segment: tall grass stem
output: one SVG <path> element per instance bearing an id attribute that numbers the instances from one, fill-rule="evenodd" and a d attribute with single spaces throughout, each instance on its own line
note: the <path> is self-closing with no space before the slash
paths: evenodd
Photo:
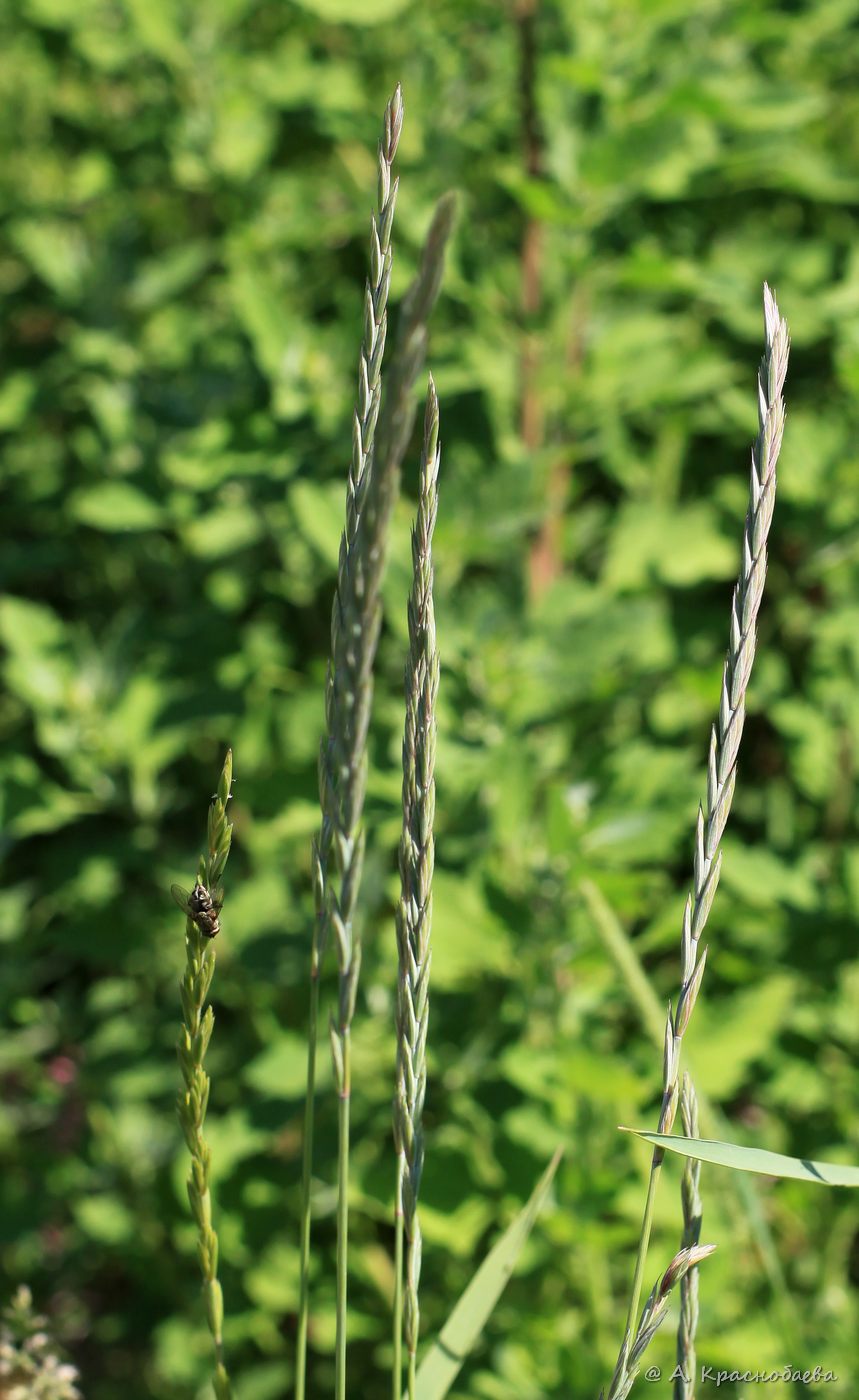
<path id="1" fill-rule="evenodd" d="M 347 1029 L 342 1038 L 343 1064 L 343 1087 L 340 1092 L 338 1118 L 338 1189 L 337 1222 L 336 1305 L 337 1312 L 335 1389 L 337 1400 L 345 1400 L 346 1394 L 347 1289 L 348 1195 L 349 1173 L 350 1124 L 351 1032 Z"/>
<path id="2" fill-rule="evenodd" d="M 306 1387 L 307 1342 L 309 1318 L 309 1273 L 311 1238 L 311 1198 L 315 1103 L 316 1061 L 317 1053 L 320 963 L 318 940 L 314 935 L 310 979 L 308 1027 L 307 1076 L 304 1113 L 302 1164 L 300 1235 L 300 1289 L 297 1339 L 295 1395 L 304 1398 Z"/>
<path id="3" fill-rule="evenodd" d="M 392 1400 L 402 1400 L 402 1352 L 403 1306 L 404 1227 L 402 1195 L 405 1172 L 405 1160 L 402 1153 L 397 1153 L 395 1189 L 395 1252 L 394 1267 L 395 1271 L 393 1313 Z"/>

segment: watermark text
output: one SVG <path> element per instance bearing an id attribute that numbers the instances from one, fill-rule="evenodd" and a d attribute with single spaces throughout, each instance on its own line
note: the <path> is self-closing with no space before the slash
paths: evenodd
<path id="1" fill-rule="evenodd" d="M 771 1369 L 719 1369 L 713 1366 L 701 1365 L 698 1378 L 700 1386 L 711 1385 L 717 1389 L 728 1383 L 748 1383 L 818 1384 L 838 1382 L 838 1375 L 827 1367 L 820 1365 L 810 1368 L 802 1368 L 789 1365 Z M 659 1381 L 664 1377 L 661 1367 L 651 1366 L 644 1372 L 645 1380 L 652 1382 Z M 671 1381 L 682 1379 L 688 1383 L 693 1379 L 685 1373 L 681 1367 L 677 1365 L 667 1378 Z"/>

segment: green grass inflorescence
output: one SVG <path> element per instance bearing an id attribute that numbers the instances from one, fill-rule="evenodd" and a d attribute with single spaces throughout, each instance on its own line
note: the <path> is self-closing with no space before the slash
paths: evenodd
<path id="1" fill-rule="evenodd" d="M 223 1329 L 223 1297 L 218 1275 L 218 1236 L 213 1226 L 210 1187 L 211 1152 L 203 1133 L 211 1083 L 202 1065 L 214 1027 L 214 1010 L 205 1007 L 215 968 L 215 938 L 203 932 L 190 913 L 186 919 L 186 969 L 180 985 L 183 1021 L 177 1049 L 184 1086 L 178 1098 L 179 1118 L 192 1161 L 187 1185 L 189 1201 L 198 1231 L 198 1256 L 202 1275 L 206 1315 L 215 1350 L 214 1388 L 217 1400 L 231 1400 L 232 1390 L 224 1354 Z M 199 864 L 197 882 L 208 892 L 217 911 L 222 901 L 222 878 L 231 845 L 232 825 L 226 817 L 232 782 L 232 755 L 228 752 L 208 816 L 206 852 Z"/>

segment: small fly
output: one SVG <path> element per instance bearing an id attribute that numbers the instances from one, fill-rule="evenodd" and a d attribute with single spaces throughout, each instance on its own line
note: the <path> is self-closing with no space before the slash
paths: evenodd
<path id="1" fill-rule="evenodd" d="M 219 915 L 223 902 L 222 898 L 213 897 L 206 887 L 197 880 L 191 892 L 177 884 L 171 885 L 171 893 L 176 903 L 195 924 L 202 935 L 207 938 L 214 938 L 220 931 Z"/>

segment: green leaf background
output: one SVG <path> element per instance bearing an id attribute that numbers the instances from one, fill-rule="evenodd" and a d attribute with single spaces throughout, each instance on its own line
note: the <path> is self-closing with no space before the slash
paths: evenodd
<path id="1" fill-rule="evenodd" d="M 660 1061 L 633 991 L 601 940 L 582 882 L 602 891 L 663 1006 L 676 995 L 679 930 L 745 508 L 764 277 L 775 287 L 792 332 L 788 413 L 761 635 L 705 986 L 688 1048 L 730 1137 L 789 1155 L 856 1160 L 859 663 L 858 0 L 686 4 L 541 0 L 533 19 L 540 174 L 526 173 L 521 112 L 522 32 L 513 3 L 173 0 L 6 0 L 0 6 L 0 490 L 0 807 L 2 811 L 0 1113 L 0 1264 L 7 1296 L 24 1279 L 84 1374 L 87 1400 L 205 1397 L 209 1360 L 174 1108 L 182 930 L 168 887 L 194 875 L 203 810 L 228 743 L 236 753 L 235 838 L 216 981 L 210 1117 L 229 1351 L 243 1400 L 281 1400 L 292 1379 L 312 829 L 328 630 L 347 465 L 375 145 L 385 98 L 401 79 L 406 101 L 392 287 L 392 326 L 438 195 L 453 184 L 462 204 L 429 352 L 441 399 L 443 454 L 435 571 L 441 656 L 435 981 L 430 1026 L 422 1311 L 427 1340 L 435 1336 L 493 1241 L 521 1206 L 558 1142 L 569 1147 L 520 1265 L 451 1393 L 478 1400 L 594 1396 L 610 1374 L 623 1324 L 649 1154 L 615 1125 L 655 1121 Z M 364 901 L 365 959 L 355 1037 L 350 1393 L 386 1395 L 391 1289 L 393 926 L 408 535 L 418 464 L 413 441 L 394 525 L 373 723 Z M 859 1216 L 850 1194 L 756 1181 L 741 1199 L 725 1173 L 703 1168 L 704 1238 L 720 1245 L 702 1279 L 701 1361 L 728 1369 L 792 1363 L 857 1373 Z M 332 1393 L 335 1106 L 323 1083 L 318 1134 L 312 1394 Z M 539 598 L 528 589 L 529 557 L 559 480 L 556 577 Z M 657 1210 L 653 1276 L 677 1248 L 679 1163 L 667 1162 Z M 527 219 L 541 223 L 541 308 L 521 312 L 522 245 Z M 543 440 L 527 450 L 520 433 L 525 338 L 533 349 Z M 672 1365 L 671 1326 L 653 1344 L 654 1363 Z"/>

